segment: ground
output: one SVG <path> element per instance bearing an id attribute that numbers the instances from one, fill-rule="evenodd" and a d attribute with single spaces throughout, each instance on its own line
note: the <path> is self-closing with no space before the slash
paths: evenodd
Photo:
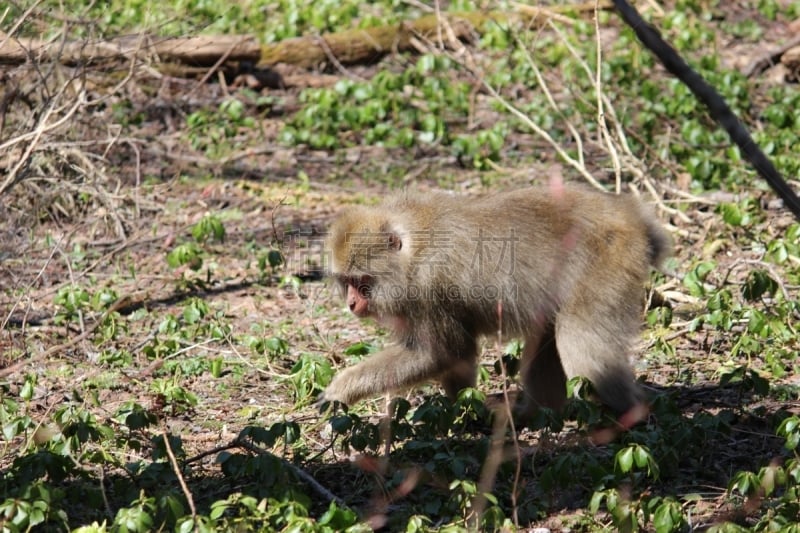
<path id="1" fill-rule="evenodd" d="M 28 63 L 0 70 L 5 87 L 0 125 L 0 167 L 17 181 L 0 189 L 0 359 L 2 396 L 23 405 L 28 425 L 18 433 L 6 428 L 0 467 L 7 476 L 21 476 L 20 458 L 43 446 L 85 413 L 95 417 L 86 427 L 109 425 L 119 436 L 87 439 L 71 455 L 81 467 L 53 485 L 90 492 L 104 486 L 104 509 L 71 507 L 69 527 L 114 517 L 142 491 L 156 495 L 159 484 L 169 484 L 178 494 L 190 493 L 200 513 L 231 494 L 303 493 L 311 499 L 310 514 L 319 518 L 334 497 L 375 526 L 385 520 L 397 530 L 415 513 L 433 517 L 434 526 L 454 521 L 469 508 L 453 502 L 453 479 L 479 479 L 491 427 L 488 416 L 465 399 L 468 421 L 456 420 L 449 432 L 435 426 L 450 415 L 435 384 L 404 393 L 416 418 L 396 418 L 390 456 L 384 463 L 380 398 L 354 406 L 355 417 L 320 413 L 313 400 L 330 375 L 389 340 L 381 326 L 353 318 L 320 272 L 320 241 L 332 217 L 345 205 L 375 201 L 393 188 L 445 189 L 469 196 L 557 179 L 584 180 L 530 129 L 513 128 L 506 134 L 500 157 L 478 169 L 440 143 L 388 147 L 359 142 L 360 131 L 335 133 L 342 144 L 329 150 L 281 141 L 287 126 L 307 105 L 301 84 L 280 89 L 231 87 L 215 75 L 211 81 L 163 76 L 142 64 L 119 82 L 120 66 L 82 70 L 72 66 L 54 66 L 56 76 Z M 642 150 L 653 177 L 623 171 L 625 184 L 651 203 L 675 242 L 674 256 L 649 288 L 669 303 L 672 320 L 663 320 L 664 307 L 652 311 L 632 362 L 654 405 L 648 422 L 613 440 L 647 445 L 657 457 L 659 477 L 637 471 L 616 488 L 642 502 L 653 495 L 677 497 L 700 529 L 725 519 L 752 525 L 767 494 L 730 496 L 735 473 L 784 463 L 791 455 L 775 432 L 779 422 L 799 413 L 797 374 L 798 260 L 789 241 L 786 261 L 776 261 L 775 245 L 788 237 L 797 221 L 753 175 L 723 192 L 692 189 L 679 163 Z M 597 483 L 592 469 L 613 468 L 614 445 L 592 444 L 602 424 L 578 401 L 564 429 L 520 430 L 496 479 L 501 508 L 525 527 L 591 529 L 617 521 L 585 510 Z M 784 20 L 768 20 L 745 2 L 724 8 L 715 43 L 723 69 L 737 70 L 785 40 L 791 30 Z M 469 116 L 447 119 L 464 131 L 482 130 L 504 117 L 492 97 L 463 69 L 449 79 L 474 83 Z M 373 78 L 380 72 L 403 72 L 415 57 L 391 54 L 376 64 L 309 74 L 304 85 Z M 496 396 L 504 386 L 494 366 L 506 348 L 487 340 L 482 361 L 486 376 L 478 388 Z M 601 141 L 586 143 L 586 168 L 611 189 L 615 178 Z M 147 465 L 165 464 L 158 437 L 170 433 L 187 487 L 181 489 L 169 465 L 164 476 Z M 787 83 L 774 68 L 750 85 L 753 106 L 766 107 L 773 86 Z M 767 29 L 759 40 L 737 38 L 723 29 L 751 19 Z M 246 427 L 282 430 L 280 437 L 256 439 L 257 451 L 236 437 Z M 521 104 L 536 102 L 535 87 L 510 83 L 503 95 Z M 238 473 L 226 453 L 263 458 L 266 463 Z M 559 101 L 569 98 L 569 82 L 548 69 L 548 83 Z M 139 429 L 126 417 L 136 405 L 156 417 Z M 630 115 L 641 102 L 621 90 L 613 104 Z M 742 295 L 760 274 L 766 273 L 768 289 L 751 298 Z M 45 129 L 42 109 L 48 104 L 65 123 Z M 233 99 L 241 103 L 243 116 L 219 104 Z M 620 29 L 615 19 L 602 39 L 614 40 Z M 756 313 L 773 329 L 759 337 Z M 652 67 L 657 83 L 667 84 L 663 69 Z M 413 106 L 427 106 L 421 93 L 410 98 Z M 89 451 L 108 454 L 108 461 L 87 457 Z M 516 456 L 521 457 L 521 477 L 514 481 Z M 20 421 L 7 407 L 5 425 Z M 491 54 L 474 47 L 479 63 Z"/>

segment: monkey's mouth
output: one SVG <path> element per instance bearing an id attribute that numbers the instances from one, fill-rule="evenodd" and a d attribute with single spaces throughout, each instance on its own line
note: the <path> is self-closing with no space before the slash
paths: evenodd
<path id="1" fill-rule="evenodd" d="M 360 317 L 368 316 L 370 312 L 369 306 L 374 280 L 372 276 L 365 275 L 361 276 L 349 276 L 342 279 L 345 290 L 347 304 L 351 312 Z"/>

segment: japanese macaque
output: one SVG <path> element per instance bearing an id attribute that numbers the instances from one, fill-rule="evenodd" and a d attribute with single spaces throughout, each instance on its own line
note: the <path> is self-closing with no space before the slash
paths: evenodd
<path id="1" fill-rule="evenodd" d="M 580 375 L 589 379 L 601 401 L 620 415 L 641 404 L 642 396 L 628 361 L 630 342 L 639 329 L 643 307 L 643 286 L 651 266 L 658 266 L 670 249 L 670 240 L 646 208 L 634 197 L 612 195 L 576 187 L 557 186 L 517 190 L 476 199 L 441 193 L 400 193 L 376 207 L 357 206 L 346 209 L 333 223 L 326 242 L 329 274 L 341 286 L 349 309 L 358 317 L 372 317 L 394 329 L 397 342 L 354 366 L 338 373 L 320 399 L 351 404 L 361 399 L 404 388 L 432 378 L 440 380 L 448 396 L 455 398 L 461 389 L 476 385 L 480 336 L 497 335 L 525 338 L 521 367 L 525 398 L 516 408 L 528 414 L 540 406 L 559 409 L 566 400 L 566 379 Z"/>

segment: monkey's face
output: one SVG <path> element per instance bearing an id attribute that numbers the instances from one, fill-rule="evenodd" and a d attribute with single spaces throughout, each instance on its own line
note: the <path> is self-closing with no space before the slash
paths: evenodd
<path id="1" fill-rule="evenodd" d="M 357 316 L 361 318 L 372 316 L 379 319 L 392 314 L 391 287 L 392 281 L 402 278 L 405 251 L 400 233 L 392 229 L 384 213 L 362 208 L 347 210 L 331 226 L 327 241 L 329 275 L 339 283 L 349 309 Z"/>
<path id="2" fill-rule="evenodd" d="M 338 261 L 334 261 L 333 275 L 342 289 L 348 308 L 359 318 L 371 317 L 378 318 L 391 313 L 389 299 L 392 292 L 388 290 L 392 285 L 391 280 L 396 278 L 399 270 L 395 256 L 398 251 L 388 242 L 396 237 L 384 233 L 348 235 L 343 247 L 342 268 L 335 268 Z"/>

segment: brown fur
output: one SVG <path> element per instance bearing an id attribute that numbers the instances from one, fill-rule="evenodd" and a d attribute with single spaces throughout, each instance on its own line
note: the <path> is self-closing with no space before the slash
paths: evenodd
<path id="1" fill-rule="evenodd" d="M 565 379 L 579 375 L 590 378 L 601 400 L 620 414 L 640 403 L 640 393 L 627 359 L 630 340 L 637 333 L 641 319 L 642 287 L 652 266 L 657 266 L 669 251 L 669 238 L 635 197 L 605 194 L 576 187 L 524 189 L 476 199 L 441 193 L 403 193 L 390 198 L 378 207 L 352 207 L 342 213 L 332 225 L 327 241 L 331 276 L 341 284 L 351 309 L 360 317 L 372 316 L 393 326 L 397 342 L 355 366 L 338 373 L 321 398 L 350 404 L 363 398 L 406 387 L 437 377 L 451 398 L 461 389 L 476 384 L 479 336 L 496 334 L 501 326 L 504 335 L 526 338 L 521 371 L 527 399 L 522 410 L 529 411 L 540 405 L 559 409 L 565 400 Z"/>

